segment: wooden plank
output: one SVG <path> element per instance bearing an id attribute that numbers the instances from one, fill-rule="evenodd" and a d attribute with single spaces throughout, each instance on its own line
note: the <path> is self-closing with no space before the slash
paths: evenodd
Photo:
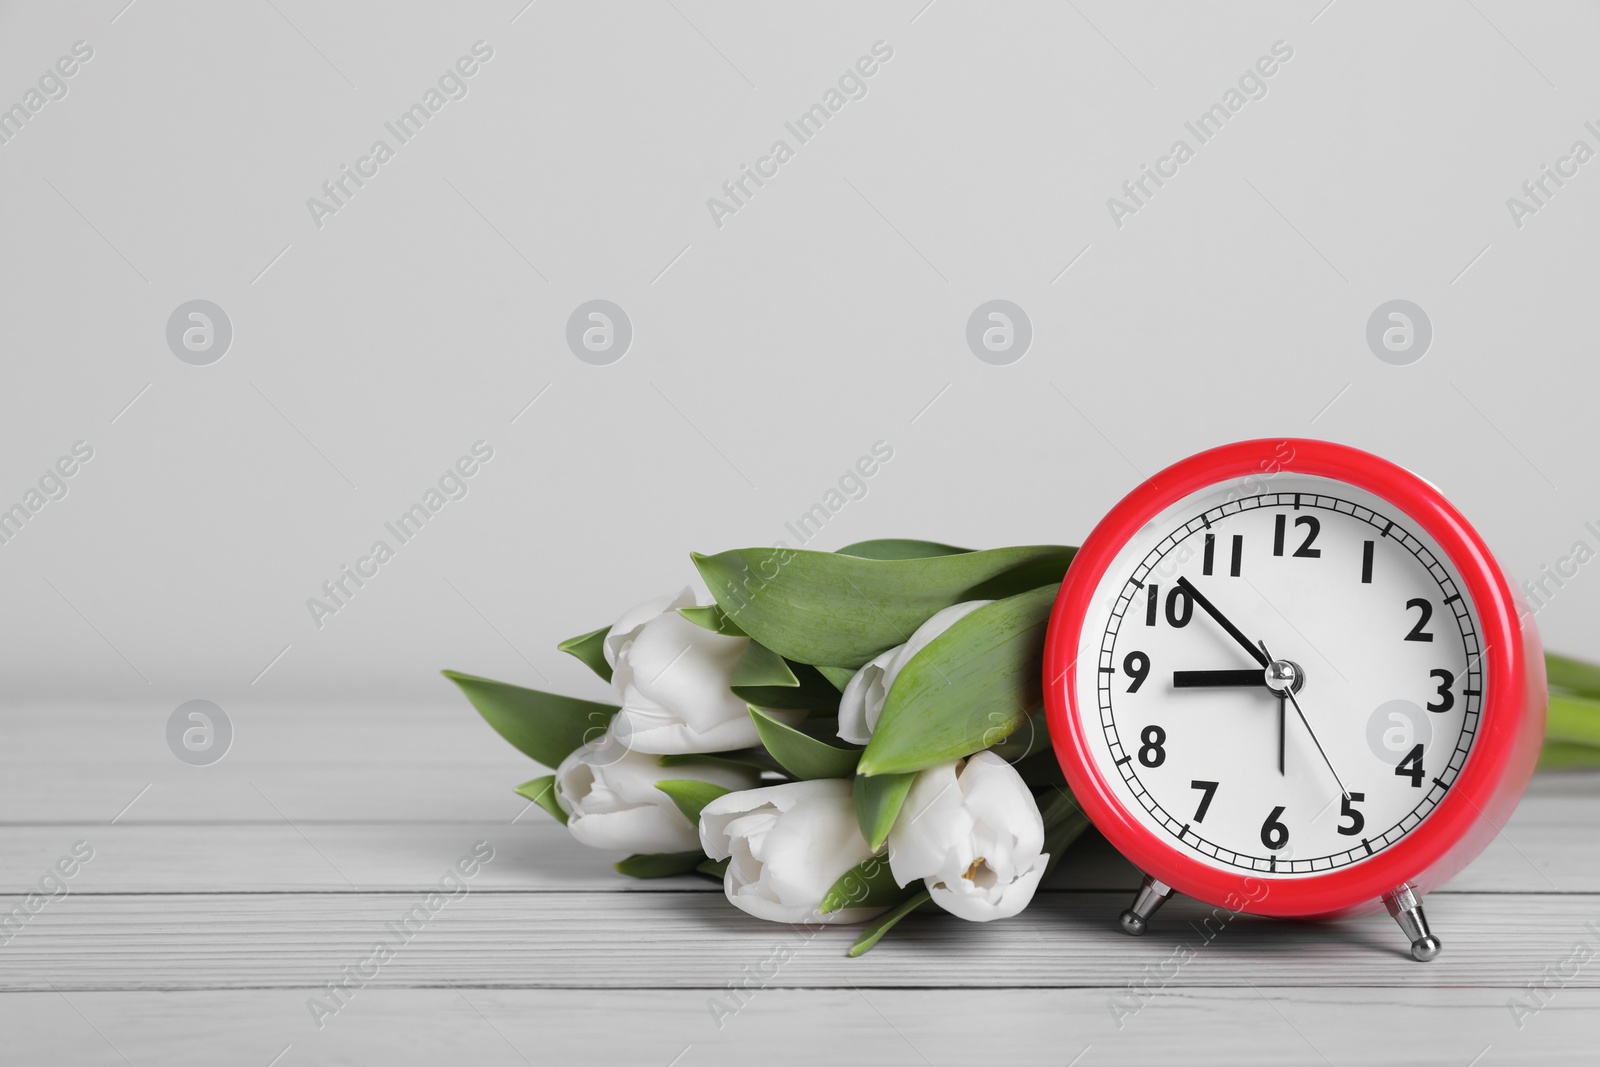
<path id="1" fill-rule="evenodd" d="M 370 1064 L 406 1067 L 456 1062 L 491 1067 L 586 1063 L 697 1067 L 836 1063 L 1076 1065 L 1171 1062 L 1272 1067 L 1293 1063 L 1460 1067 L 1509 1063 L 1592 1064 L 1600 991 L 1562 989 L 1519 1029 L 1506 1005 L 1511 989 L 1386 989 L 1379 993 L 1330 989 L 1189 989 L 1159 994 L 1119 1027 L 1110 1005 L 1115 990 L 902 990 L 865 988 L 835 990 L 753 989 L 735 1014 L 711 1011 L 711 990 L 609 991 L 602 998 L 587 990 L 364 989 L 318 1030 L 305 1004 L 309 990 L 257 990 L 233 992 L 16 994 L 0 997 L 0 1022 L 11 1062 L 126 1067 L 128 1063 L 238 1063 L 263 1067 L 280 1054 L 279 1066 Z"/>
<path id="2" fill-rule="evenodd" d="M 143 702 L 97 705 L 21 703 L 0 710 L 0 821 L 108 823 L 115 816 L 121 822 L 336 821 L 508 821 L 526 805 L 513 787 L 547 771 L 500 739 L 464 701 L 375 706 L 268 701 L 231 703 L 227 709 L 235 735 L 230 749 L 218 763 L 193 767 L 178 760 L 166 746 L 166 722 L 174 706 Z"/>
<path id="3" fill-rule="evenodd" d="M 1426 966 L 1410 961 L 1396 926 L 1383 914 L 1330 925 L 1239 918 L 1208 937 L 1197 925 L 1209 912 L 1190 900 L 1169 904 L 1147 938 L 1130 939 L 1115 927 L 1126 894 L 1067 892 L 1042 894 L 1021 917 L 990 924 L 971 924 L 939 914 L 913 916 L 870 954 L 854 961 L 843 955 L 856 930 L 845 928 L 802 929 L 750 919 L 713 893 L 532 893 L 478 890 L 443 906 L 379 971 L 375 984 L 595 988 L 718 987 L 779 954 L 794 954 L 773 983 L 788 986 L 1115 986 L 1166 966 L 1187 945 L 1197 958 L 1177 970 L 1171 984 L 1186 986 L 1317 986 L 1506 985 L 1531 980 L 1597 933 L 1583 924 L 1600 919 L 1600 895 L 1437 895 L 1429 900 L 1430 915 L 1447 951 Z M 6 945 L 0 989 L 182 989 L 321 985 L 371 957 L 379 940 L 397 941 L 391 928 L 423 901 L 420 895 L 349 893 L 337 894 L 72 895 L 44 906 Z M 1600 970 L 1590 968 L 1572 978 L 1572 986 L 1600 986 Z M 15 897 L 0 900 L 0 911 L 19 906 Z"/>
<path id="4" fill-rule="evenodd" d="M 226 758 L 207 767 L 183 765 L 167 748 L 165 729 L 172 705 L 145 702 L 95 705 L 16 704 L 0 710 L 0 823 L 80 822 L 106 823 L 139 797 L 117 820 L 121 823 L 316 822 L 507 822 L 526 805 L 511 789 L 547 771 L 500 740 L 463 699 L 402 706 L 264 701 L 230 704 L 235 739 Z M 1532 794 L 1600 802 L 1600 773 L 1562 773 L 1536 778 Z"/>
<path id="5" fill-rule="evenodd" d="M 433 883 L 439 870 L 475 840 L 490 840 L 501 853 L 501 861 L 485 869 L 485 884 L 498 888 L 629 891 L 715 887 L 693 878 L 641 881 L 620 877 L 609 866 L 622 855 L 583 848 L 543 812 L 512 796 L 514 815 L 494 822 L 358 823 L 286 822 L 273 815 L 264 823 L 143 824 L 131 817 L 114 824 L 0 825 L 0 892 L 26 892 L 54 860 L 79 840 L 90 841 L 97 853 L 72 885 L 78 891 L 156 892 L 282 890 L 416 890 Z M 1591 839 L 1597 805 L 1538 792 L 1527 798 L 1502 836 L 1446 889 L 1451 892 L 1600 892 L 1600 850 L 1580 846 Z M 1130 889 L 1139 883 L 1136 871 L 1097 838 L 1075 849 L 1052 884 L 1075 889 Z"/>

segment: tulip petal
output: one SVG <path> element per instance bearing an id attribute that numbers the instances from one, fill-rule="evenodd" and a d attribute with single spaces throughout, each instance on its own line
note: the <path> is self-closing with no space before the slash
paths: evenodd
<path id="1" fill-rule="evenodd" d="M 950 851 L 961 844 L 961 839 L 970 833 L 970 818 L 962 810 L 962 798 L 957 779 L 957 764 L 953 761 L 926 769 L 916 774 L 898 818 L 888 836 L 890 862 L 897 881 L 903 886 L 917 879 L 938 875 Z"/>
<path id="2" fill-rule="evenodd" d="M 1012 917 L 1021 912 L 1031 901 L 1043 876 L 1049 857 L 1040 855 L 1026 870 L 1021 872 L 999 892 L 986 892 L 962 888 L 963 879 L 929 884 L 928 890 L 934 903 L 944 910 L 968 921 L 983 922 Z"/>
<path id="3" fill-rule="evenodd" d="M 619 809 L 611 812 L 570 815 L 567 826 L 576 840 L 589 847 L 630 852 L 676 852 L 694 848 L 697 835 L 676 810 L 669 812 L 661 808 L 640 806 Z"/>
<path id="4" fill-rule="evenodd" d="M 701 813 L 700 833 L 703 849 L 710 858 L 717 859 L 730 856 L 730 823 L 764 807 L 777 816 L 791 809 L 800 799 L 813 796 L 848 795 L 849 783 L 826 780 L 787 783 L 747 789 L 722 796 L 708 803 Z"/>
<path id="5" fill-rule="evenodd" d="M 575 839 L 587 846 L 651 854 L 693 850 L 699 842 L 696 826 L 685 818 L 671 797 L 656 787 L 661 780 L 694 779 L 706 789 L 741 789 L 759 781 L 759 771 L 729 763 L 684 764 L 673 768 L 662 767 L 654 757 L 629 750 L 610 732 L 599 741 L 582 746 L 563 760 L 554 777 L 554 796 Z"/>
<path id="6" fill-rule="evenodd" d="M 731 793 L 712 800 L 701 811 L 700 837 L 703 850 L 713 859 L 730 858 L 724 881 L 725 893 L 732 904 L 756 917 L 779 922 L 841 923 L 860 921 L 878 912 L 877 908 L 851 907 L 824 914 L 820 909 L 822 899 L 841 876 L 871 855 L 855 821 L 849 781 L 833 779 L 792 782 Z"/>
<path id="7" fill-rule="evenodd" d="M 963 761 L 946 763 L 918 772 L 888 838 L 890 864 L 896 880 L 903 886 L 921 878 L 936 905 L 964 919 L 981 922 L 1015 915 L 1027 906 L 1045 872 L 1049 857 L 1043 853 L 1045 823 L 1025 782 L 1012 766 L 991 752 L 980 752 Z"/>
<path id="8" fill-rule="evenodd" d="M 859 745 L 865 745 L 869 742 L 887 696 L 890 680 L 887 676 L 887 668 L 898 652 L 897 648 L 881 653 L 859 669 L 849 680 L 840 697 L 838 716 L 838 735 L 842 740 Z"/>
<path id="9" fill-rule="evenodd" d="M 679 593 L 660 596 L 644 602 L 629 609 L 610 626 L 603 642 L 603 651 L 606 662 L 615 668 L 621 652 L 636 636 L 639 629 L 646 623 L 667 611 L 675 611 L 680 608 L 694 606 L 695 599 L 692 589 L 686 586 Z"/>
<path id="10" fill-rule="evenodd" d="M 633 707 L 618 712 L 615 731 L 634 751 L 659 755 L 715 752 L 752 747 L 759 744 L 759 735 L 746 713 L 743 719 L 718 723 L 708 729 L 698 730 L 677 718 L 673 713 L 659 706 L 651 706 L 636 700 Z"/>
<path id="11" fill-rule="evenodd" d="M 641 626 L 618 660 L 615 677 L 623 697 L 620 733 L 635 750 L 658 753 L 739 748 L 754 745 L 759 739 L 745 712 L 745 703 L 729 689 L 729 681 L 749 639 L 723 636 L 696 626 L 675 613 L 661 614 Z"/>

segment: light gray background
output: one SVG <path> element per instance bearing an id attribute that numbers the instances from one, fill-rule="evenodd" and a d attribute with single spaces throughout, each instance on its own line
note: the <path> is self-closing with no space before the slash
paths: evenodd
<path id="1" fill-rule="evenodd" d="M 79 438 L 96 456 L 0 554 L 0 679 L 11 696 L 113 698 L 151 707 L 153 732 L 180 701 L 210 698 L 236 713 L 288 698 L 448 700 L 445 666 L 591 696 L 599 684 L 553 645 L 693 576 L 686 553 L 773 542 L 878 439 L 895 455 L 814 546 L 894 534 L 976 545 L 1076 541 L 1145 474 L 1211 444 L 1260 435 L 1324 436 L 1385 454 L 1441 484 L 1519 578 L 1556 562 L 1600 515 L 1590 419 L 1595 397 L 1592 238 L 1600 212 L 1600 161 L 1591 163 L 1519 230 L 1505 203 L 1600 118 L 1593 4 L 1324 2 L 1214 5 L 863 3 L 756 5 L 687 0 L 628 3 L 107 2 L 0 6 L 0 104 L 10 105 L 81 38 L 96 54 L 0 153 L 0 311 L 6 342 L 0 409 L 0 503 L 10 505 Z M 305 603 L 480 438 L 496 455 L 424 532 L 319 631 Z M 495 57 L 344 209 L 317 229 L 305 205 L 480 38 Z M 881 39 L 895 54 L 830 124 L 719 230 L 705 203 Z M 1105 205 L 1279 39 L 1295 54 L 1230 124 L 1119 230 Z M 1411 367 L 1380 363 L 1364 340 L 1369 313 L 1396 297 L 1419 303 L 1434 324 L 1432 349 Z M 1009 367 L 981 363 L 965 345 L 967 316 L 989 299 L 1014 300 L 1032 318 L 1033 347 Z M 568 314 L 595 297 L 627 309 L 635 339 L 620 363 L 591 367 L 566 349 Z M 1585 569 L 1538 617 L 1550 647 L 1600 653 L 1599 581 Z M 198 297 L 227 310 L 235 339 L 220 363 L 191 367 L 166 347 L 172 309 Z"/>
<path id="2" fill-rule="evenodd" d="M 711 882 L 626 880 L 509 789 L 535 772 L 435 672 L 445 666 L 600 699 L 605 687 L 554 645 L 694 576 L 687 553 L 774 542 L 880 439 L 895 455 L 814 543 L 913 535 L 974 546 L 1079 540 L 1139 479 L 1196 450 L 1253 435 L 1321 435 L 1388 455 L 1441 484 L 1519 577 L 1558 563 L 1600 518 L 1591 424 L 1600 161 L 1591 162 L 1519 230 L 1505 202 L 1600 121 L 1594 6 L 1483 0 L 1430 3 L 1076 4 L 505 0 L 477 4 L 0 0 L 0 109 L 82 39 L 95 55 L 0 151 L 0 511 L 81 439 L 96 455 L 0 553 L 0 913 L 80 838 L 97 850 L 81 877 L 0 950 L 0 1025 L 14 1060 L 57 1063 L 610 1062 L 696 1064 L 826 1060 L 975 1062 L 1002 1050 L 1019 1062 L 1587 1062 L 1600 998 L 1587 971 L 1522 1031 L 1504 1003 L 1569 955 L 1595 913 L 1594 776 L 1546 775 L 1485 856 L 1427 905 L 1447 952 L 1419 973 L 1386 915 L 1338 925 L 1241 923 L 1123 1030 L 1106 999 L 1161 965 L 1201 908 L 1174 902 L 1152 938 L 1128 940 L 1113 923 L 1138 875 L 1106 847 L 1084 846 L 1023 917 L 989 926 L 912 920 L 862 960 L 843 957 L 850 930 L 817 937 L 725 1032 L 708 1021 L 705 999 L 768 954 L 781 929 L 735 913 Z M 489 875 L 324 1031 L 304 1004 L 479 838 L 499 850 Z M 305 604 L 481 438 L 495 459 L 319 631 Z M 305 205 L 481 38 L 495 57 L 320 230 Z M 1120 230 L 1105 205 L 1281 39 L 1295 57 Z M 705 205 L 881 39 L 894 58 L 720 230 Z M 1600 658 L 1600 564 L 1584 567 L 1537 617 L 1550 646 Z M 567 349 L 568 316 L 596 298 L 626 308 L 635 338 L 621 361 L 594 367 Z M 1435 339 L 1419 363 L 1382 363 L 1365 339 L 1372 310 L 1400 298 L 1426 309 Z M 195 367 L 167 348 L 168 317 L 192 299 L 224 307 L 235 335 L 224 359 Z M 199 699 L 227 710 L 233 747 L 221 763 L 195 767 L 168 750 L 173 709 Z M 991 366 L 967 348 L 971 312 L 995 299 L 1026 309 L 1034 340 L 1020 361 Z"/>

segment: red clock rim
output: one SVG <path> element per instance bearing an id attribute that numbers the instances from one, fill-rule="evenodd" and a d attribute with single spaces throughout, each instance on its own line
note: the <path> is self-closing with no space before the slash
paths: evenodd
<path id="1" fill-rule="evenodd" d="M 1527 681 L 1522 634 L 1514 595 L 1488 548 L 1464 517 L 1428 482 L 1392 462 L 1350 446 L 1308 439 L 1256 439 L 1217 447 L 1178 462 L 1140 484 L 1096 526 L 1072 561 L 1051 613 L 1044 654 L 1045 703 L 1053 745 L 1073 793 L 1097 829 L 1140 870 L 1184 894 L 1208 903 L 1264 915 L 1297 916 L 1331 914 L 1369 904 L 1404 883 L 1431 890 L 1429 871 L 1444 879 L 1455 871 L 1444 859 L 1496 805 L 1498 789 L 1517 756 Z M 1196 491 L 1235 479 L 1267 476 L 1278 471 L 1331 478 L 1361 488 L 1396 506 L 1432 537 L 1457 570 L 1478 613 L 1487 678 L 1476 738 L 1465 765 L 1434 810 L 1400 841 L 1358 864 L 1317 874 L 1262 878 L 1262 872 L 1219 870 L 1190 857 L 1138 822 L 1119 800 L 1089 754 L 1080 716 L 1068 712 L 1076 703 L 1076 650 L 1095 591 L 1118 550 L 1163 508 Z M 1250 880 L 1270 887 L 1264 896 L 1245 885 Z"/>

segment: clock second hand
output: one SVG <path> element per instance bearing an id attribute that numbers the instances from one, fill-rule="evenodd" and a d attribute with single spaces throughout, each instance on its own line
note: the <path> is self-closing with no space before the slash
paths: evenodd
<path id="1" fill-rule="evenodd" d="M 1346 800 L 1350 799 L 1350 794 L 1326 753 L 1294 695 L 1292 683 L 1279 691 L 1281 696 L 1286 697 L 1295 708 L 1315 746 L 1325 762 L 1339 787 L 1343 796 Z M 1261 649 L 1270 659 L 1271 655 L 1262 641 Z"/>

